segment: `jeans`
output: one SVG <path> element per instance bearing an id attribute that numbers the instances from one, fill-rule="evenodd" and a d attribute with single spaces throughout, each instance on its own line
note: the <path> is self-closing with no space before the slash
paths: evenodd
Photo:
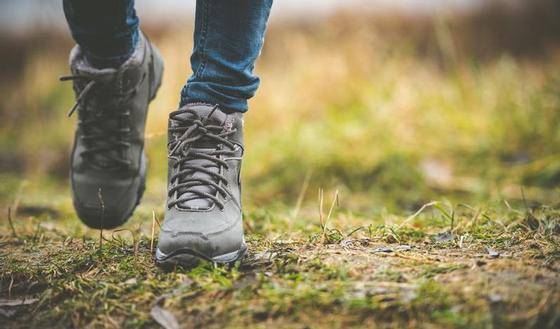
<path id="1" fill-rule="evenodd" d="M 255 63 L 262 49 L 266 27 L 273 0 L 197 0 L 196 7 L 193 54 L 190 59 L 193 73 L 181 92 L 180 106 L 195 102 L 201 102 L 220 105 L 225 111 L 233 111 L 244 112 L 248 110 L 247 100 L 253 96 L 258 88 L 260 80 L 253 72 Z M 139 21 L 134 8 L 134 0 L 63 0 L 65 14 L 73 37 L 91 63 L 99 67 L 118 67 L 131 55 L 139 38 Z"/>

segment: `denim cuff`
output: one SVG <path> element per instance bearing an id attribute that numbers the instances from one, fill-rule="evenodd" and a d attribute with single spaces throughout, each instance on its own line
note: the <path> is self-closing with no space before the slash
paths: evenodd
<path id="1" fill-rule="evenodd" d="M 129 34 L 121 36 L 121 38 L 127 41 L 120 42 L 119 51 L 115 51 L 116 46 L 108 49 L 113 49 L 113 55 L 108 56 L 104 55 L 95 54 L 92 50 L 82 46 L 84 54 L 87 59 L 93 66 L 103 68 L 118 68 L 130 58 L 134 52 L 138 45 L 139 39 L 139 31 L 136 30 Z"/>
<path id="2" fill-rule="evenodd" d="M 189 82 L 183 88 L 181 92 L 180 107 L 193 103 L 203 103 L 219 105 L 221 109 L 227 112 L 238 112 L 243 113 L 248 111 L 248 100 L 241 97 L 232 97 L 218 91 L 217 88 L 210 83 L 198 82 Z"/>

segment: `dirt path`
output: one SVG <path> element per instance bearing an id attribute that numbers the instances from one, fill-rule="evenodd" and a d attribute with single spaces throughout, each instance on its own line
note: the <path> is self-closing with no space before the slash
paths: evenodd
<path id="1" fill-rule="evenodd" d="M 96 240 L 67 237 L 53 237 L 52 233 L 15 238 L 4 235 L 0 241 L 2 253 L 0 316 L 7 328 L 41 327 L 50 328 L 64 326 L 85 327 L 158 327 L 157 321 L 171 328 L 215 327 L 286 328 L 328 328 L 355 327 L 384 328 L 555 328 L 560 322 L 560 265 L 557 252 L 544 242 L 518 236 L 518 242 L 509 247 L 494 249 L 464 238 L 444 237 L 445 241 L 435 242 L 431 239 L 389 243 L 376 238 L 343 239 L 334 243 L 320 243 L 314 238 L 289 241 L 269 240 L 254 236 L 250 242 L 252 253 L 234 269 L 218 268 L 208 265 L 189 271 L 182 270 L 166 273 L 154 267 L 150 249 L 150 239 L 142 238 L 136 244 L 118 237 L 107 238 L 101 251 Z M 16 306 L 17 301 L 27 304 Z"/>

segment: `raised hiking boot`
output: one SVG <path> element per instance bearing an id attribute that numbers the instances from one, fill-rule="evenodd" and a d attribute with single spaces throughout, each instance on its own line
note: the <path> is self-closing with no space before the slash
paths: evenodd
<path id="1" fill-rule="evenodd" d="M 247 249 L 244 239 L 240 195 L 240 171 L 243 153 L 243 122 L 241 113 L 226 114 L 216 106 L 204 104 L 190 104 L 170 114 L 168 150 L 168 198 L 164 221 L 161 227 L 156 256 L 157 264 L 168 268 L 177 265 L 192 267 L 202 260 L 225 264 L 234 262 L 242 257 Z"/>
<path id="2" fill-rule="evenodd" d="M 155 96 L 161 82 L 163 70 L 163 63 L 158 52 L 145 37 L 141 36 L 133 55 L 118 68 L 97 69 L 87 62 L 79 46 L 73 49 L 70 56 L 70 64 L 72 75 L 60 79 L 73 81 L 77 102 L 68 114 L 70 117 L 76 110 L 78 115 L 78 125 L 71 157 L 71 170 L 70 174 L 74 206 L 80 219 L 91 228 L 102 229 L 112 229 L 124 223 L 130 217 L 144 192 L 147 162 L 144 152 L 144 133 L 148 104 Z"/>

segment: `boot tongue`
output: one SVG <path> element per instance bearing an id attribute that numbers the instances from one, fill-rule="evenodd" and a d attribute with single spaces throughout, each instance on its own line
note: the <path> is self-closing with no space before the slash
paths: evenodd
<path id="1" fill-rule="evenodd" d="M 120 114 L 134 107 L 134 99 L 127 98 L 139 87 L 146 77 L 143 63 L 146 58 L 146 40 L 140 32 L 140 40 L 130 58 L 118 68 L 96 68 L 87 59 L 80 46 L 73 47 L 70 56 L 70 65 L 74 81 L 74 89 L 77 95 L 81 94 L 86 86 L 90 85 L 82 100 L 87 104 L 83 107 L 78 106 L 78 114 L 83 121 L 95 120 L 95 124 L 84 124 L 84 130 L 88 135 L 99 136 L 101 138 L 91 138 L 88 146 L 102 150 L 90 153 L 91 162 L 97 164 L 105 169 L 117 168 L 126 158 L 128 151 L 119 146 L 119 142 L 126 141 L 129 137 L 124 135 L 123 129 L 128 128 L 133 132 L 135 128 L 135 121 Z"/>
<path id="2" fill-rule="evenodd" d="M 187 112 L 178 116 L 179 119 L 200 120 L 205 123 L 206 126 L 210 125 L 215 126 L 224 126 L 228 116 L 223 112 L 211 105 L 201 104 L 192 104 L 188 106 L 189 110 L 196 111 L 198 119 L 194 114 Z M 216 195 L 217 192 L 215 188 L 209 184 L 200 182 L 200 185 L 193 187 L 178 190 L 182 198 L 196 197 L 197 199 L 187 201 L 180 203 L 180 207 L 200 210 L 212 208 L 213 202 L 211 199 L 205 198 L 188 190 L 194 190 L 212 195 Z M 193 157 L 192 153 L 203 153 L 208 154 L 218 149 L 218 141 L 208 137 L 203 137 L 190 145 L 190 148 L 183 151 L 183 156 Z M 212 172 L 219 173 L 219 167 L 215 162 L 205 159 L 195 158 L 186 162 L 187 165 L 191 165 L 203 167 Z M 201 171 L 193 171 L 186 176 L 182 181 L 187 181 L 193 179 L 199 179 L 217 182 L 217 179 L 209 174 Z M 217 129 L 211 132 L 216 134 L 220 132 Z M 179 124 L 177 122 L 172 124 Z"/>
<path id="3" fill-rule="evenodd" d="M 188 190 L 194 190 L 212 195 L 216 195 L 216 189 L 207 183 L 198 182 L 200 185 L 188 188 L 178 190 L 183 198 L 197 197 L 195 199 L 183 202 L 179 205 L 184 208 L 197 209 L 207 209 L 211 208 L 213 204 L 212 200 L 209 199 L 192 192 L 188 192 Z M 211 161 L 203 159 L 194 159 L 186 163 L 189 165 L 202 166 L 206 166 L 206 169 L 215 173 L 219 173 L 219 168 Z M 207 173 L 199 171 L 195 171 L 189 175 L 188 180 L 195 179 L 199 179 L 211 181 L 216 181 L 216 179 Z M 211 167 L 207 165 L 210 164 L 215 165 Z M 205 152 L 200 149 L 195 150 Z"/>
<path id="4" fill-rule="evenodd" d="M 117 70 L 112 68 L 104 69 L 93 68 L 84 62 L 80 62 L 74 68 L 74 73 L 84 77 L 96 81 L 96 86 L 90 92 L 87 109 L 83 109 L 78 112 L 81 119 L 94 120 L 99 120 L 101 129 L 95 125 L 89 125 L 86 129 L 88 134 L 106 135 L 110 132 L 116 132 L 125 124 L 114 115 L 116 112 L 125 110 L 120 103 L 119 95 L 114 93 L 121 90 L 116 88 L 123 85 Z M 91 154 L 93 162 L 104 168 L 109 168 L 114 166 L 114 159 L 118 159 L 122 158 L 122 150 L 113 146 L 108 140 L 100 139 L 89 141 L 96 147 L 108 147 L 101 152 Z M 76 81 L 80 89 L 84 88 L 88 81 L 81 81 Z M 118 135 L 113 138 L 117 139 Z"/>
<path id="5" fill-rule="evenodd" d="M 97 147 L 104 147 L 108 148 L 100 152 L 91 154 L 93 162 L 104 168 L 112 168 L 116 166 L 114 163 L 116 159 L 121 159 L 123 156 L 123 152 L 120 148 L 113 146 L 110 142 L 103 139 L 98 139 L 88 142 Z M 89 134 L 90 133 L 103 136 L 109 134 L 108 132 L 118 131 L 122 125 L 119 119 L 113 117 L 109 118 L 100 113 L 91 113 L 87 114 L 92 118 L 96 118 L 99 117 L 100 122 L 103 126 L 104 130 L 95 127 L 97 125 L 90 125 L 87 129 Z M 118 134 L 110 138 L 117 140 L 118 138 Z M 113 107 L 108 110 L 114 110 Z"/>
<path id="6" fill-rule="evenodd" d="M 92 66 L 84 59 L 78 60 L 72 65 L 72 74 L 85 78 L 82 80 L 77 80 L 76 83 L 80 89 L 84 87 L 87 83 L 92 80 L 97 82 L 96 88 L 101 89 L 111 90 L 113 93 L 118 92 L 121 90 L 120 86 L 122 85 L 119 76 L 117 69 L 111 68 L 106 68 L 100 69 Z"/>
<path id="7" fill-rule="evenodd" d="M 196 116 L 190 112 L 185 112 L 177 116 L 176 117 L 178 120 L 171 120 L 170 124 L 173 127 L 178 127 L 189 128 L 184 126 L 186 124 L 179 121 L 180 120 L 190 120 L 193 121 L 198 119 L 207 125 L 224 127 L 228 117 L 228 115 L 220 110 L 211 105 L 201 104 L 193 104 L 188 106 L 188 109 L 196 111 L 197 115 Z M 192 144 L 191 147 L 203 149 L 216 149 L 217 145 L 217 140 L 204 136 Z M 174 136 L 170 136 L 170 143 L 176 138 L 180 137 L 180 134 L 174 134 Z M 211 133 L 217 134 L 221 131 L 214 129 Z"/>
<path id="8" fill-rule="evenodd" d="M 205 119 L 206 124 L 211 125 L 223 125 L 227 118 L 227 114 L 223 112 L 218 108 L 214 106 L 200 103 L 202 104 L 192 104 L 188 105 L 188 109 L 196 112 L 199 119 L 203 120 L 203 123 Z M 185 112 L 177 116 L 178 119 L 185 119 L 192 120 L 196 119 L 196 116 L 190 112 Z"/>

